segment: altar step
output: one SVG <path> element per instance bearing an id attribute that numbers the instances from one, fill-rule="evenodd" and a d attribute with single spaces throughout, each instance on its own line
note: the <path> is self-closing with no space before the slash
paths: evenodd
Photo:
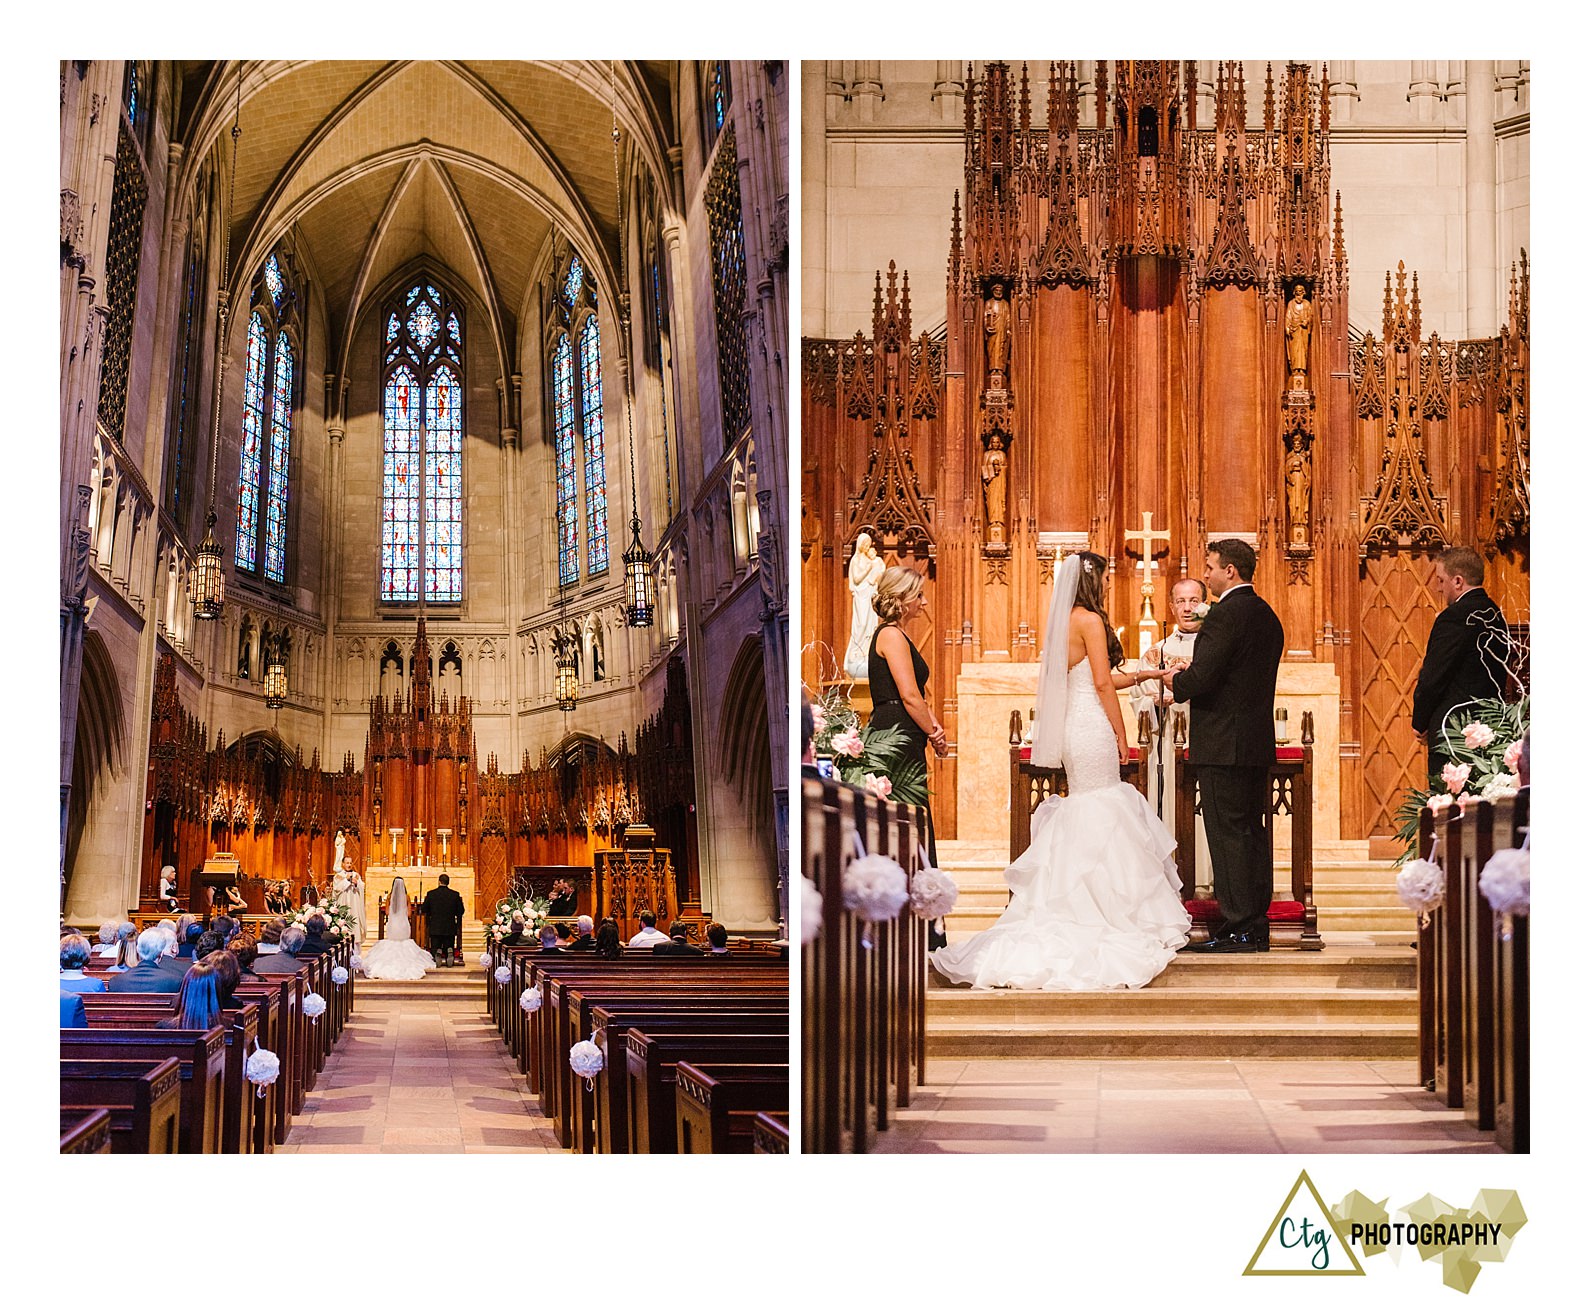
<path id="1" fill-rule="evenodd" d="M 393 1001 L 410 1001 L 415 1000 L 455 1002 L 468 1000 L 475 1002 L 483 1014 L 485 1010 L 485 989 L 484 970 L 466 954 L 466 966 L 432 970 L 419 981 L 368 980 L 362 977 L 356 980 L 354 988 L 354 1015 L 363 1007 L 380 1006 Z"/>
<path id="2" fill-rule="evenodd" d="M 926 998 L 928 1058 L 1067 1057 L 1311 1058 L 1404 1059 L 1417 1055 L 1416 963 L 1412 950 L 1364 947 L 1227 956 L 1182 955 L 1144 989 L 1097 992 L 980 991 L 948 986 L 935 973 Z"/>

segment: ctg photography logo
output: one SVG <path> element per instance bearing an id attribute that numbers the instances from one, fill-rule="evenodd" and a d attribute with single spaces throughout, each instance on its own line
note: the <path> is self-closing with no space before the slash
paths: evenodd
<path id="1" fill-rule="evenodd" d="M 1328 1208 L 1306 1171 L 1300 1173 L 1245 1269 L 1244 1276 L 1371 1276 L 1375 1262 L 1389 1256 L 1393 1265 L 1412 1255 L 1419 1264 L 1439 1259 L 1444 1284 L 1465 1293 L 1471 1290 L 1484 1265 L 1505 1261 L 1516 1236 L 1528 1220 L 1515 1190 L 1481 1189 L 1468 1207 L 1454 1207 L 1430 1193 L 1394 1210 L 1388 1209 L 1391 1195 L 1378 1200 L 1356 1189 Z"/>

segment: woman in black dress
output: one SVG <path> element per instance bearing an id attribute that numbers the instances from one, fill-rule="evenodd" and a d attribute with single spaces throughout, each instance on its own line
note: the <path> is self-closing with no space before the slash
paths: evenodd
<path id="1" fill-rule="evenodd" d="M 930 744 L 940 758 L 947 754 L 947 734 L 924 697 L 930 667 L 901 627 L 921 613 L 923 577 L 914 570 L 898 566 L 889 568 L 879 582 L 873 606 L 881 621 L 872 638 L 868 659 L 868 678 L 873 700 L 871 727 L 897 729 L 907 736 L 901 755 L 919 762 L 926 776 L 926 749 Z M 938 866 L 931 806 L 927 807 L 927 844 L 929 864 Z M 929 927 L 929 949 L 947 944 L 946 938 Z"/>

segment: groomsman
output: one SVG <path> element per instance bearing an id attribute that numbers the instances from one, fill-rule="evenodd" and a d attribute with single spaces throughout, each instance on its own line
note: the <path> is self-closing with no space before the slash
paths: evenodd
<path id="1" fill-rule="evenodd" d="M 1510 638 L 1502 612 L 1483 587 L 1484 563 L 1478 552 L 1466 547 L 1452 547 L 1441 553 L 1436 562 L 1434 585 L 1446 605 L 1433 623 L 1414 695 L 1411 718 L 1414 730 L 1426 745 L 1429 774 L 1441 790 L 1437 777 L 1451 760 L 1443 735 L 1443 725 L 1453 710 L 1475 700 L 1502 698 L 1507 688 Z"/>
<path id="2" fill-rule="evenodd" d="M 1202 625 L 1190 667 L 1168 670 L 1163 678 L 1177 701 L 1190 703 L 1189 758 L 1196 772 L 1212 862 L 1214 887 L 1224 924 L 1210 940 L 1193 948 L 1209 952 L 1263 952 L 1269 948 L 1268 912 L 1273 894 L 1273 857 L 1269 824 L 1269 783 L 1275 759 L 1273 708 L 1277 671 L 1284 647 L 1283 627 L 1272 609 L 1251 587 L 1257 560 L 1253 549 L 1240 539 L 1222 539 L 1209 543 L 1203 580 L 1215 601 Z"/>

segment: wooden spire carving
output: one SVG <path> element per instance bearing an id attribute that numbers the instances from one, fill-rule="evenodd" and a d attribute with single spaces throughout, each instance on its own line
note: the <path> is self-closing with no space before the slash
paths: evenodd
<path id="1" fill-rule="evenodd" d="M 1508 324 L 1501 333 L 1497 407 L 1500 450 L 1497 454 L 1495 482 L 1483 539 L 1493 554 L 1512 545 L 1527 546 L 1530 522 L 1529 384 L 1529 265 L 1527 252 L 1520 251 L 1520 261 L 1511 268 Z"/>

